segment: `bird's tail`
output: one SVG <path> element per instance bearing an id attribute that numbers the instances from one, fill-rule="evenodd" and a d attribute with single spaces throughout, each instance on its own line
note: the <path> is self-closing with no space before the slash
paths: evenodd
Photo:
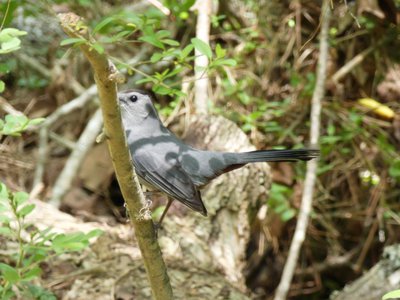
<path id="1" fill-rule="evenodd" d="M 300 160 L 305 161 L 318 157 L 321 151 L 314 149 L 295 149 L 293 150 L 260 150 L 240 153 L 239 160 L 240 163 L 245 164 L 255 162 L 277 162 L 292 161 L 296 161 Z"/>

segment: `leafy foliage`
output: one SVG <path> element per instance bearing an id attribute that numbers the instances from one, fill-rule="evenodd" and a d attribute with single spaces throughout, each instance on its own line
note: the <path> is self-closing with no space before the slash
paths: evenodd
<path id="1" fill-rule="evenodd" d="M 70 234 L 59 234 L 54 232 L 49 228 L 42 230 L 36 229 L 34 225 L 26 222 L 26 218 L 35 209 L 35 205 L 28 201 L 29 195 L 24 192 L 10 192 L 3 183 L 0 183 L 0 235 L 12 237 L 18 244 L 18 251 L 14 253 L 9 257 L 10 263 L 0 263 L 0 282 L 2 282 L 0 289 L 1 299 L 10 299 L 15 296 L 14 286 L 24 293 L 26 297 L 38 299 L 57 299 L 52 294 L 38 286 L 30 283 L 42 275 L 41 263 L 47 260 L 52 256 L 72 251 L 80 251 L 88 246 L 91 238 L 99 236 L 102 232 L 99 230 L 94 230 L 86 234 L 81 232 Z M 23 236 L 23 231 L 30 233 L 27 242 Z"/>
<path id="2" fill-rule="evenodd" d="M 395 299 L 400 298 L 400 290 L 396 290 L 389 292 L 382 297 L 382 300 L 393 299 Z"/>
<path id="3" fill-rule="evenodd" d="M 271 187 L 270 196 L 268 200 L 268 206 L 273 210 L 275 214 L 279 215 L 282 221 L 286 222 L 296 216 L 296 212 L 295 209 L 291 208 L 290 204 L 288 200 L 292 193 L 292 189 L 284 185 L 273 183 Z"/>
<path id="4" fill-rule="evenodd" d="M 6 28 L 4 29 L 0 29 L 0 54 L 6 54 L 17 50 L 20 49 L 21 39 L 20 41 L 19 37 L 27 34 L 27 32 L 23 31 L 13 28 Z M 0 81 L 0 93 L 4 92 L 5 87 L 5 83 L 1 80 Z M 2 66 L 6 67 L 6 72 L 8 68 L 7 64 L 2 64 Z"/>
<path id="5" fill-rule="evenodd" d="M 6 115 L 4 121 L 0 118 L 0 135 L 20 136 L 22 132 L 26 130 L 30 127 L 38 125 L 44 121 L 45 120 L 44 118 L 40 118 L 30 119 L 24 115 Z"/>
<path id="6" fill-rule="evenodd" d="M 130 41 L 132 35 L 137 34 L 141 35 L 133 42 L 142 42 L 156 48 L 148 63 L 155 64 L 162 61 L 171 63 L 174 67 L 166 68 L 161 72 L 156 72 L 152 75 L 140 71 L 136 68 L 114 58 L 116 64 L 120 67 L 124 67 L 131 71 L 131 73 L 138 72 L 145 77 L 137 80 L 135 84 L 142 84 L 151 83 L 153 92 L 161 95 L 184 96 L 180 89 L 175 87 L 180 85 L 181 75 L 193 70 L 192 64 L 195 57 L 192 49 L 195 49 L 208 58 L 210 62 L 207 68 L 202 70 L 205 74 L 224 66 L 236 66 L 236 61 L 231 58 L 226 58 L 226 50 L 223 49 L 220 44 L 216 44 L 215 55 L 208 44 L 197 38 L 192 38 L 190 43 L 183 47 L 178 41 L 171 38 L 171 32 L 164 29 L 159 29 L 160 16 L 148 14 L 144 15 L 138 15 L 130 13 L 116 15 L 107 17 L 95 25 L 93 32 L 100 35 L 98 41 L 94 42 L 80 38 L 69 38 L 61 41 L 61 45 L 75 45 L 86 44 L 101 54 L 104 53 L 105 45 L 118 42 L 122 43 Z M 119 32 L 114 35 L 111 34 L 117 29 Z"/>

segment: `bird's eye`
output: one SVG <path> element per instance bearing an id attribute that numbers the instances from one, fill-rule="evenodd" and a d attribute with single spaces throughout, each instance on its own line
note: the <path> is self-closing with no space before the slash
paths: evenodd
<path id="1" fill-rule="evenodd" d="M 136 102 L 138 99 L 139 98 L 135 95 L 131 95 L 130 97 L 129 95 L 129 100 L 132 102 Z"/>

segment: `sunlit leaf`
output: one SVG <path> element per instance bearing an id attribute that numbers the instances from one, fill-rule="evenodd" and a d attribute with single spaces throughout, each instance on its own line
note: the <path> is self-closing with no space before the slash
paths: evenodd
<path id="1" fill-rule="evenodd" d="M 209 45 L 203 41 L 197 38 L 192 38 L 191 41 L 194 46 L 200 53 L 204 55 L 210 59 L 212 58 L 212 53 L 211 49 Z"/>
<path id="2" fill-rule="evenodd" d="M 29 121 L 29 125 L 36 126 L 34 125 L 38 125 L 44 122 L 45 120 L 45 118 L 34 118 L 36 119 L 32 119 Z"/>
<path id="3" fill-rule="evenodd" d="M 180 45 L 179 42 L 176 41 L 171 39 L 164 39 L 160 41 L 164 42 L 162 43 L 172 46 L 178 46 Z"/>
<path id="4" fill-rule="evenodd" d="M 215 51 L 217 58 L 221 58 L 225 57 L 226 53 L 226 50 L 222 48 L 220 44 L 217 44 L 215 50 Z"/>
<path id="5" fill-rule="evenodd" d="M 382 300 L 392 299 L 396 298 L 400 298 L 400 290 L 395 290 L 385 294 L 382 298 Z"/>
<path id="6" fill-rule="evenodd" d="M 42 271 L 37 265 L 27 272 L 23 274 L 21 279 L 25 281 L 29 281 L 35 278 L 39 277 Z"/>
<path id="7" fill-rule="evenodd" d="M 29 204 L 25 206 L 17 212 L 17 213 L 19 217 L 23 218 L 29 214 L 35 209 L 35 205 L 33 204 Z"/>
<path id="8" fill-rule="evenodd" d="M 94 34 L 99 31 L 107 25 L 115 20 L 114 16 L 110 16 L 112 17 L 108 17 L 104 19 L 99 23 L 97 24 L 93 30 L 93 34 Z"/>
<path id="9" fill-rule="evenodd" d="M 194 45 L 192 44 L 190 44 L 186 46 L 181 52 L 180 58 L 183 59 L 184 59 L 191 53 L 194 48 Z"/>
<path id="10" fill-rule="evenodd" d="M 13 196 L 13 199 L 14 201 L 18 206 L 24 203 L 28 200 L 29 196 L 27 193 L 23 192 L 15 192 Z"/>
<path id="11" fill-rule="evenodd" d="M 154 36 L 142 36 L 144 37 L 140 37 L 139 40 L 146 42 L 150 44 L 159 48 L 163 49 L 165 48 L 162 42 L 161 42 Z"/>
<path id="12" fill-rule="evenodd" d="M 104 52 L 104 47 L 98 43 L 95 43 L 91 45 L 92 48 L 96 50 L 99 54 L 103 54 Z"/>
<path id="13" fill-rule="evenodd" d="M 0 93 L 2 93 L 5 89 L 5 84 L 1 79 L 0 81 Z"/>
<path id="14" fill-rule="evenodd" d="M 14 268 L 6 264 L 2 263 L 0 263 L 0 270 L 5 279 L 11 283 L 15 283 L 19 281 L 20 279 L 20 277 L 17 270 Z"/>
<path id="15" fill-rule="evenodd" d="M 86 40 L 82 38 L 67 38 L 69 39 L 65 39 L 60 42 L 60 45 L 63 46 L 73 44 L 79 45 L 87 42 L 86 41 Z"/>

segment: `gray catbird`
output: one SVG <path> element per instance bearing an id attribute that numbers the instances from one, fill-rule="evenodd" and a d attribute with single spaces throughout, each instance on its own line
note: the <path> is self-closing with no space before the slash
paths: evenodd
<path id="1" fill-rule="evenodd" d="M 138 90 L 127 90 L 117 94 L 120 102 L 122 119 L 133 162 L 136 172 L 143 183 L 181 202 L 190 208 L 206 216 L 207 212 L 198 189 L 205 185 L 218 176 L 224 173 L 241 167 L 249 163 L 258 162 L 273 162 L 309 160 L 318 156 L 320 151 L 312 149 L 280 150 L 263 150 L 239 153 L 206 151 L 193 148 L 179 139 L 163 125 L 152 102 L 154 96 L 150 93 Z M 167 211 L 172 200 L 170 198 L 165 212 Z"/>

